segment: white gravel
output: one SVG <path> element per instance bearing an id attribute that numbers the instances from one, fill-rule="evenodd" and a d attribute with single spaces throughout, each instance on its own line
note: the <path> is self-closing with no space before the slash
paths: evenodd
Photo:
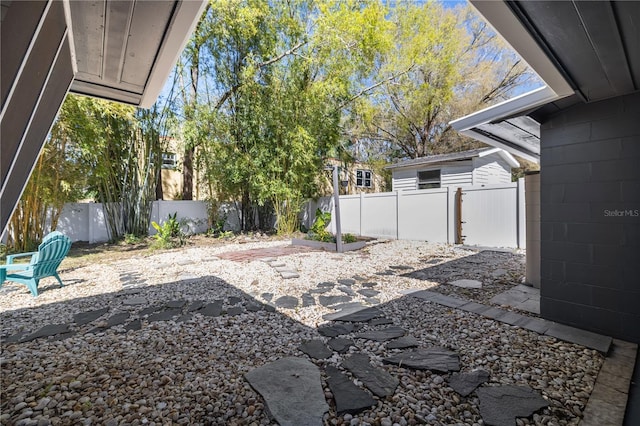
<path id="1" fill-rule="evenodd" d="M 73 314 L 108 307 L 109 313 L 128 312 L 134 320 L 144 308 L 174 300 L 225 300 L 225 308 L 233 295 L 244 299 L 243 305 L 291 296 L 299 298 L 319 283 L 358 276 L 366 282 L 375 282 L 381 308 L 396 326 L 404 327 L 425 346 L 437 344 L 460 352 L 463 372 L 482 367 L 491 372 L 491 383 L 526 384 L 541 392 L 551 405 L 531 419 L 519 419 L 520 424 L 578 424 L 603 359 L 597 352 L 471 314 L 403 296 L 405 290 L 427 288 L 487 303 L 492 295 L 521 281 L 524 270 L 523 255 L 492 252 L 480 253 L 424 242 L 395 241 L 372 244 L 360 251 L 348 253 L 307 252 L 277 258 L 300 273 L 300 278 L 286 280 L 273 268 L 263 261 L 237 262 L 217 258 L 220 253 L 289 244 L 281 241 L 179 249 L 117 262 L 91 265 L 61 272 L 64 289 L 48 279 L 41 284 L 41 296 L 33 299 L 24 286 L 8 283 L 0 291 L 1 336 L 34 331 L 45 325 L 68 323 L 77 334 L 60 341 L 51 338 L 1 346 L 1 424 L 272 424 L 260 397 L 247 383 L 242 375 L 259 365 L 287 356 L 306 356 L 296 347 L 305 340 L 322 338 L 314 328 L 324 322 L 321 316 L 334 310 L 320 305 L 210 317 L 197 314 L 185 322 L 143 322 L 141 330 L 124 332 L 123 325 L 88 334 L 99 322 L 82 326 L 73 325 Z M 336 416 L 334 404 L 325 419 L 327 424 L 482 424 L 476 395 L 460 397 L 436 374 L 384 365 L 401 383 L 393 397 L 378 401 L 377 406 L 357 415 Z M 383 344 L 356 338 L 350 352 L 368 353 L 377 365 L 392 351 Z M 397 269 L 394 275 L 377 275 L 395 265 L 433 272 L 425 281 L 399 276 L 406 271 Z M 464 289 L 442 284 L 455 279 L 475 279 L 483 282 L 483 289 Z M 314 362 L 321 367 L 327 362 L 340 367 L 341 355 L 336 354 L 328 360 Z M 143 306 L 123 303 L 133 297 L 143 297 Z M 337 286 L 325 295 L 341 295 Z M 123 283 L 138 285 L 136 289 L 123 289 Z"/>

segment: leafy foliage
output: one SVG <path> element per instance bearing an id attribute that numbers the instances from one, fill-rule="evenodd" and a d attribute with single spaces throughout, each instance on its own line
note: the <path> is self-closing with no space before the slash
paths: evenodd
<path id="1" fill-rule="evenodd" d="M 172 215 L 169 215 L 167 219 L 161 225 L 154 221 L 151 222 L 152 226 L 158 232 L 155 234 L 156 240 L 156 244 L 153 244 L 155 248 L 167 249 L 184 245 L 184 235 L 181 230 L 180 223 L 177 219 L 177 212 Z"/>
<path id="2" fill-rule="evenodd" d="M 326 230 L 327 226 L 330 224 L 332 216 L 330 212 L 323 212 L 319 207 L 316 211 L 316 216 L 314 221 L 309 231 L 308 235 L 310 239 L 325 242 L 335 242 L 335 238 L 333 236 L 330 232 Z"/>

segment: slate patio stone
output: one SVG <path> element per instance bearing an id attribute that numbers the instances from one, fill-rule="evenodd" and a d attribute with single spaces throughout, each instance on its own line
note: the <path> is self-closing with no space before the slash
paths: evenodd
<path id="1" fill-rule="evenodd" d="M 515 417 L 530 417 L 537 411 L 549 405 L 548 401 L 541 397 L 539 393 L 527 386 L 504 385 L 500 386 L 482 387 L 477 390 L 477 394 L 480 402 L 480 413 L 485 424 L 492 426 L 511 426 L 516 424 Z"/>
<path id="2" fill-rule="evenodd" d="M 221 315 L 222 311 L 222 301 L 214 301 L 216 302 L 209 303 L 204 306 L 199 312 L 203 315 L 211 317 L 216 317 Z"/>
<path id="3" fill-rule="evenodd" d="M 261 296 L 264 300 L 269 301 L 267 302 L 271 301 L 274 295 L 271 293 L 262 293 Z"/>
<path id="4" fill-rule="evenodd" d="M 147 307 L 140 311 L 139 316 L 144 316 L 158 312 L 164 308 L 161 306 L 154 305 L 154 306 Z"/>
<path id="5" fill-rule="evenodd" d="M 364 282 L 366 283 L 362 283 L 362 287 L 367 288 L 372 288 L 378 285 L 378 283 L 374 282 Z"/>
<path id="6" fill-rule="evenodd" d="M 551 323 L 550 328 L 545 333 L 545 335 L 555 337 L 561 340 L 579 344 L 606 354 L 611 346 L 612 341 L 611 337 L 572 327 L 557 323 Z"/>
<path id="7" fill-rule="evenodd" d="M 318 300 L 321 305 L 327 307 L 338 304 L 343 303 L 349 302 L 353 299 L 351 297 L 346 295 L 328 296 L 321 295 Z"/>
<path id="8" fill-rule="evenodd" d="M 181 314 L 182 310 L 175 308 L 173 309 L 167 309 L 150 315 L 147 319 L 148 322 L 167 321 L 172 319 Z"/>
<path id="9" fill-rule="evenodd" d="M 72 337 L 77 334 L 75 331 L 68 331 L 70 332 L 59 334 L 57 334 L 51 337 L 51 340 L 54 341 L 61 341 L 69 338 Z"/>
<path id="10" fill-rule="evenodd" d="M 339 279 L 336 281 L 340 284 L 347 286 L 351 286 L 355 284 L 356 284 L 356 280 L 354 279 Z"/>
<path id="11" fill-rule="evenodd" d="M 381 368 L 374 367 L 370 364 L 370 360 L 368 356 L 364 354 L 354 354 L 349 357 L 344 359 L 342 365 L 353 374 L 375 395 L 381 398 L 392 395 L 399 383 L 399 380 Z"/>
<path id="12" fill-rule="evenodd" d="M 465 397 L 472 393 L 478 386 L 488 381 L 490 376 L 490 372 L 480 369 L 465 373 L 453 373 L 448 380 L 449 386 L 455 391 L 462 396 Z"/>
<path id="13" fill-rule="evenodd" d="M 323 294 L 331 291 L 331 288 L 327 287 L 322 287 L 324 288 L 317 288 L 311 289 L 307 292 L 310 294 Z"/>
<path id="14" fill-rule="evenodd" d="M 75 323 L 78 325 L 84 325 L 92 322 L 100 317 L 109 311 L 108 307 L 104 308 L 75 314 L 73 318 Z"/>
<path id="15" fill-rule="evenodd" d="M 340 335 L 348 334 L 354 331 L 354 325 L 350 323 L 342 324 L 323 325 L 318 327 L 317 330 L 320 334 L 326 337 L 336 337 Z"/>
<path id="16" fill-rule="evenodd" d="M 141 305 L 146 304 L 148 303 L 146 298 L 142 297 L 133 297 L 123 301 L 123 304 L 129 306 Z"/>
<path id="17" fill-rule="evenodd" d="M 235 305 L 240 303 L 244 300 L 240 297 L 234 296 L 230 296 L 227 301 L 229 305 Z"/>
<path id="18" fill-rule="evenodd" d="M 374 297 L 380 294 L 380 291 L 375 290 L 371 289 L 368 289 L 364 288 L 366 289 L 361 289 L 356 292 L 366 297 Z"/>
<path id="19" fill-rule="evenodd" d="M 292 296 L 283 296 L 277 299 L 276 298 L 275 305 L 278 307 L 283 308 L 292 309 L 296 308 L 299 304 L 299 300 L 296 297 Z"/>
<path id="20" fill-rule="evenodd" d="M 43 337 L 48 337 L 68 333 L 70 332 L 68 324 L 49 324 L 51 325 L 46 325 L 33 333 L 26 336 L 21 339 L 20 342 L 27 342 Z"/>
<path id="21" fill-rule="evenodd" d="M 327 343 L 329 347 L 333 350 L 337 352 L 342 353 L 346 352 L 350 348 L 348 347 L 354 346 L 354 342 L 350 339 L 336 337 L 338 338 L 331 338 Z"/>
<path id="22" fill-rule="evenodd" d="M 359 322 L 365 322 L 370 320 L 374 318 L 380 317 L 384 315 L 380 309 L 373 307 L 369 307 L 365 308 L 359 308 L 345 309 L 331 314 L 327 314 L 323 315 L 323 319 L 330 321 Z"/>
<path id="23" fill-rule="evenodd" d="M 482 288 L 482 282 L 476 280 L 464 279 L 460 279 L 462 280 L 457 280 L 446 283 L 457 287 L 464 288 L 478 289 Z"/>
<path id="24" fill-rule="evenodd" d="M 375 341 L 382 342 L 400 337 L 406 335 L 406 330 L 399 327 L 389 327 L 384 329 L 379 330 L 375 330 L 359 333 L 354 336 L 357 338 L 362 338 Z"/>
<path id="25" fill-rule="evenodd" d="M 388 268 L 394 270 L 412 270 L 413 268 L 409 266 L 405 265 L 393 265 L 388 267 Z"/>
<path id="26" fill-rule="evenodd" d="M 382 272 L 377 272 L 374 274 L 381 276 L 388 276 L 395 275 L 395 272 L 391 270 L 387 270 Z"/>
<path id="27" fill-rule="evenodd" d="M 469 312 L 475 313 L 480 315 L 491 307 L 486 305 L 471 301 L 467 303 L 463 305 L 459 306 L 458 310 L 459 309 Z"/>
<path id="28" fill-rule="evenodd" d="M 234 307 L 229 307 L 226 312 L 228 316 L 236 316 L 241 314 L 244 312 L 244 308 L 240 306 L 232 306 Z"/>
<path id="29" fill-rule="evenodd" d="M 1 339 L 4 344 L 20 342 L 24 336 L 30 334 L 26 331 L 21 331 L 17 333 Z"/>
<path id="30" fill-rule="evenodd" d="M 331 282 L 320 282 L 322 283 L 318 283 L 317 286 L 319 288 L 331 288 L 335 287 L 335 283 Z"/>
<path id="31" fill-rule="evenodd" d="M 357 281 L 365 281 L 366 279 L 366 278 L 359 275 L 354 275 L 352 278 Z"/>
<path id="32" fill-rule="evenodd" d="M 304 293 L 303 295 L 302 293 L 302 307 L 316 306 L 315 298 L 312 295 L 308 293 Z"/>
<path id="33" fill-rule="evenodd" d="M 338 290 L 342 292 L 351 297 L 356 296 L 356 292 L 349 287 L 347 286 L 340 286 L 342 287 L 338 287 Z"/>
<path id="34" fill-rule="evenodd" d="M 245 374 L 245 377 L 253 388 L 264 398 L 269 411 L 281 426 L 296 426 L 300 425 L 317 426 L 323 425 L 323 414 L 329 410 L 322 387 L 320 371 L 314 364 L 303 358 L 289 357 L 278 360 L 255 369 Z"/>
<path id="35" fill-rule="evenodd" d="M 187 302 L 186 300 L 174 300 L 167 302 L 166 306 L 169 308 L 181 308 L 185 306 Z"/>
<path id="36" fill-rule="evenodd" d="M 404 336 L 394 340 L 390 341 L 386 346 L 387 349 L 404 349 L 419 346 L 419 341 L 413 336 Z"/>
<path id="37" fill-rule="evenodd" d="M 281 271 L 280 274 L 283 279 L 288 279 L 299 278 L 300 274 L 295 271 Z"/>
<path id="38" fill-rule="evenodd" d="M 128 312 L 121 312 L 123 313 L 118 313 L 112 316 L 107 319 L 106 328 L 117 326 L 125 323 L 128 319 L 130 315 Z"/>
<path id="39" fill-rule="evenodd" d="M 370 325 L 374 326 L 391 324 L 394 322 L 390 319 L 386 318 L 382 317 L 384 318 L 375 318 L 370 320 L 369 323 Z"/>
<path id="40" fill-rule="evenodd" d="M 364 309 L 366 306 L 362 303 L 358 301 L 354 301 L 356 302 L 350 302 L 333 305 L 329 306 L 329 308 L 335 310 L 333 311 L 353 310 L 360 309 Z"/>
<path id="41" fill-rule="evenodd" d="M 249 303 L 248 305 L 247 303 L 246 310 L 249 312 L 257 312 L 263 310 L 264 306 L 261 304 L 253 303 Z"/>
<path id="42" fill-rule="evenodd" d="M 193 301 L 187 306 L 186 311 L 189 312 L 193 312 L 201 309 L 205 306 L 206 302 L 202 300 L 195 300 L 197 301 Z"/>
<path id="43" fill-rule="evenodd" d="M 142 323 L 140 319 L 137 319 L 132 321 L 125 326 L 125 330 L 128 331 L 136 331 L 141 329 L 142 325 Z"/>
<path id="44" fill-rule="evenodd" d="M 338 416 L 345 413 L 354 414 L 359 413 L 377 404 L 377 403 L 369 393 L 355 385 L 349 378 L 334 366 L 328 365 L 325 370 L 327 377 L 327 383 L 334 397 L 336 404 L 336 409 Z"/>
<path id="45" fill-rule="evenodd" d="M 332 350 L 329 349 L 322 340 L 311 340 L 303 343 L 299 346 L 300 350 L 311 357 L 317 359 L 325 359 L 331 357 L 333 354 Z"/>
<path id="46" fill-rule="evenodd" d="M 458 354 L 444 348 L 436 347 L 424 349 L 422 348 L 402 352 L 393 356 L 385 358 L 382 362 L 398 365 L 407 368 L 426 370 L 430 370 L 435 372 L 446 373 L 460 370 L 460 363 Z"/>
<path id="47" fill-rule="evenodd" d="M 376 306 L 380 304 L 380 299 L 376 298 L 365 298 L 364 301 L 367 305 L 374 306 Z"/>

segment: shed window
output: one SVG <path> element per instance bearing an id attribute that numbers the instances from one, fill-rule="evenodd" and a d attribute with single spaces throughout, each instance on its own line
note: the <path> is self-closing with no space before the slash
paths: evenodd
<path id="1" fill-rule="evenodd" d="M 162 154 L 162 168 L 165 169 L 176 169 L 177 157 L 175 153 L 170 153 L 166 152 Z"/>
<path id="2" fill-rule="evenodd" d="M 371 188 L 372 186 L 372 172 L 369 170 L 358 169 L 356 172 L 356 186 L 359 187 Z"/>
<path id="3" fill-rule="evenodd" d="M 439 168 L 438 170 L 434 170 L 422 171 L 418 172 L 418 189 L 424 189 L 441 188 L 441 179 L 440 172 Z"/>

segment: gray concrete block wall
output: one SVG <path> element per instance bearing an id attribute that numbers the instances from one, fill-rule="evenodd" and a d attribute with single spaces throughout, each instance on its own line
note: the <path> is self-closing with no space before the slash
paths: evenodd
<path id="1" fill-rule="evenodd" d="M 540 229 L 541 249 L 541 315 L 545 318 L 623 339 L 640 343 L 640 93 L 594 103 L 575 105 L 544 120 L 541 127 L 541 225 Z"/>

